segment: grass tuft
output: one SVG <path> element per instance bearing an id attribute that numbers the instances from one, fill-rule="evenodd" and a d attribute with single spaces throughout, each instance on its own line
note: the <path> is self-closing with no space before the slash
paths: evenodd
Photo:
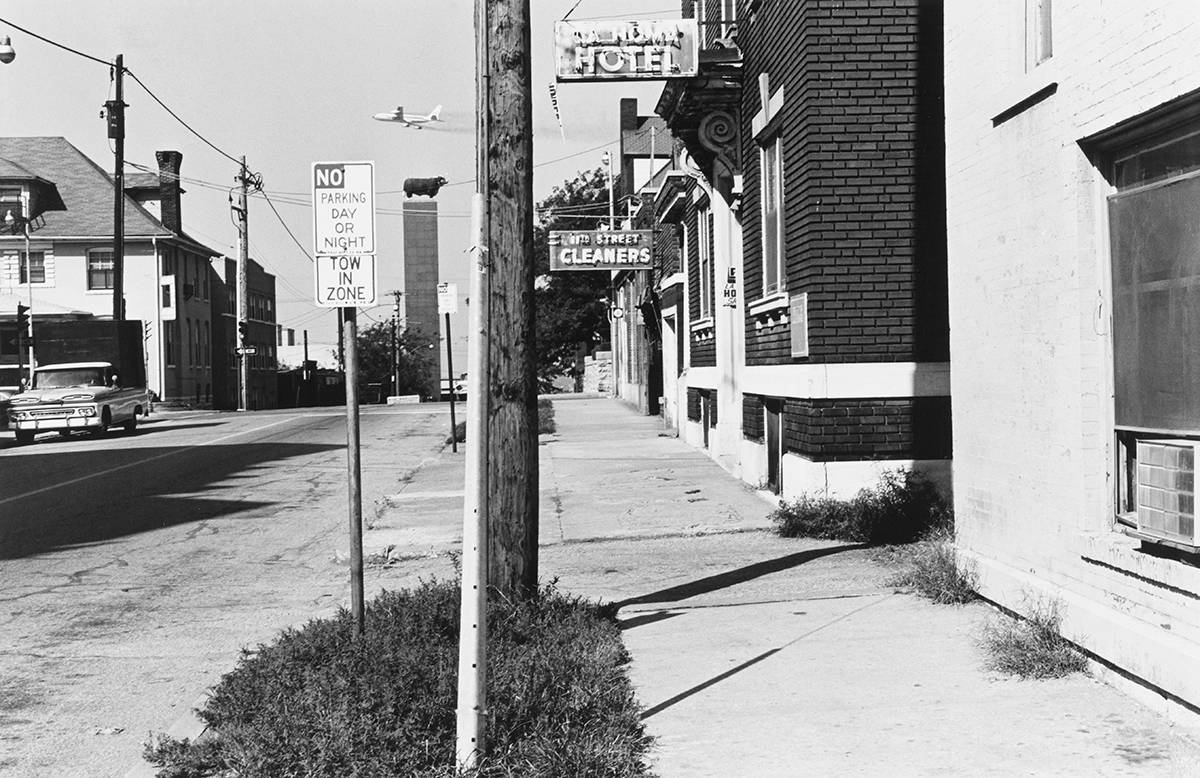
<path id="1" fill-rule="evenodd" d="M 1084 672 L 1087 668 L 1086 658 L 1068 641 L 1060 635 L 1061 615 L 1057 602 L 1037 600 L 1029 602 L 1029 612 L 1025 619 L 999 616 L 985 626 L 979 642 L 987 655 L 990 668 L 1002 673 L 1028 679 L 1060 678 L 1076 672 Z"/>
<path id="2" fill-rule="evenodd" d="M 887 580 L 887 585 L 913 591 L 937 604 L 964 604 L 977 598 L 978 578 L 974 568 L 958 559 L 953 543 L 953 533 L 943 528 L 910 545 L 886 547 L 886 563 L 900 566 L 900 570 Z"/>
<path id="3" fill-rule="evenodd" d="M 862 489 L 854 498 L 847 500 L 825 496 L 804 495 L 793 501 L 785 501 L 770 515 L 783 537 L 810 537 L 876 545 L 910 543 L 937 529 L 951 527 L 953 523 L 952 510 L 934 484 L 926 478 L 910 470 L 885 471 L 876 487 Z"/>

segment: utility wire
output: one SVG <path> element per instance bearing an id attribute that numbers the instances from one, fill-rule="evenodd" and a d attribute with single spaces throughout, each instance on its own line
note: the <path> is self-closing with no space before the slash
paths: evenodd
<path id="1" fill-rule="evenodd" d="M 218 147 L 193 128 L 169 107 L 151 90 L 141 80 L 137 75 L 127 68 L 122 67 L 122 71 L 134 81 L 162 108 L 185 128 L 215 151 L 235 163 L 241 165 L 240 161 Z M 115 64 L 65 45 L 41 35 L 14 23 L 7 19 L 0 17 L 1 22 L 37 39 L 86 59 L 105 65 L 111 69 L 116 68 Z"/>
<path id="2" fill-rule="evenodd" d="M 212 149 L 236 164 L 240 166 L 242 162 L 218 147 L 197 131 L 180 117 L 149 89 L 136 74 L 125 68 L 126 73 L 157 103 L 171 116 L 185 128 Z"/>
<path id="3" fill-rule="evenodd" d="M 20 26 L 4 18 L 0 18 L 0 22 L 2 22 L 33 37 L 84 58 L 98 63 L 110 68 L 114 67 L 114 63 L 102 59 L 85 53 L 40 35 Z"/>
<path id="4" fill-rule="evenodd" d="M 563 17 L 561 21 L 566 21 L 571 15 L 579 6 L 584 0 L 576 0 L 575 4 L 571 7 Z"/>
<path id="5" fill-rule="evenodd" d="M 314 261 L 312 257 L 287 225 L 279 213 L 271 199 L 267 194 L 265 190 L 259 190 L 257 192 L 261 194 L 284 229 L 304 255 L 310 262 Z"/>

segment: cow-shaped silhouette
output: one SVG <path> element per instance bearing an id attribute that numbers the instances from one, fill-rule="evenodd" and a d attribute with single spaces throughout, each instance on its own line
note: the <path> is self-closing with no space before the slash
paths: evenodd
<path id="1" fill-rule="evenodd" d="M 438 177 L 420 178 L 411 178 L 405 179 L 403 186 L 406 197 L 410 198 L 415 195 L 431 197 L 435 197 L 441 187 L 447 183 L 447 179 L 439 176 Z"/>

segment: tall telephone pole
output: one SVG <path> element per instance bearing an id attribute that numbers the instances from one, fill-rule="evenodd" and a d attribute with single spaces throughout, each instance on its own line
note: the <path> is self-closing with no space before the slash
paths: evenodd
<path id="1" fill-rule="evenodd" d="M 488 585 L 500 595 L 519 598 L 535 593 L 537 586 L 538 470 L 534 304 L 532 157 L 532 109 L 530 71 L 530 0 L 491 0 L 486 3 L 489 65 L 486 97 L 490 128 L 486 138 L 487 189 L 485 210 L 489 218 L 489 253 L 492 271 L 492 292 L 490 302 L 491 395 L 489 453 L 489 522 Z"/>
<path id="2" fill-rule="evenodd" d="M 118 321 L 123 320 L 125 315 L 123 274 L 124 258 L 124 153 L 125 121 L 124 110 L 126 106 L 123 100 L 123 55 L 117 54 L 112 70 L 114 83 L 114 99 L 105 103 L 108 131 L 108 137 L 114 142 L 114 214 L 113 237 L 113 320 Z"/>
<path id="3" fill-rule="evenodd" d="M 236 179 L 239 185 L 238 204 L 235 210 L 238 216 L 238 229 L 239 235 L 237 265 L 237 309 L 238 339 L 239 349 L 248 346 L 246 338 L 248 331 L 248 290 L 247 271 L 248 249 L 248 192 L 249 182 L 244 154 L 240 159 L 240 169 Z M 249 408 L 249 364 L 248 355 L 239 350 L 238 354 L 239 390 L 239 410 L 244 411 Z"/>

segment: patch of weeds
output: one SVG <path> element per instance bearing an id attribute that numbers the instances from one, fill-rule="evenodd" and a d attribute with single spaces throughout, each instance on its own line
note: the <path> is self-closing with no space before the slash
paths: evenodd
<path id="1" fill-rule="evenodd" d="M 804 495 L 793 501 L 783 501 L 770 517 L 783 537 L 809 537 L 875 545 L 910 543 L 937 529 L 953 527 L 952 510 L 934 484 L 923 476 L 910 470 L 885 471 L 876 487 L 863 488 L 856 496 L 848 500 L 820 495 Z"/>
<path id="2" fill-rule="evenodd" d="M 914 544 L 884 547 L 876 560 L 901 568 L 886 581 L 889 586 L 913 591 L 929 599 L 936 604 L 964 604 L 977 598 L 978 577 L 974 567 L 958 559 L 953 543 L 953 533 L 942 527 Z"/>
<path id="3" fill-rule="evenodd" d="M 538 417 L 538 434 L 548 434 L 556 432 L 556 428 L 555 415 L 552 402 L 549 398 L 540 398 L 537 405 Z"/>
<path id="4" fill-rule="evenodd" d="M 453 436 L 448 436 L 445 442 L 448 445 L 453 442 L 465 443 L 466 437 L 466 433 L 465 431 L 466 421 L 460 421 L 456 423 Z"/>
<path id="5" fill-rule="evenodd" d="M 987 624 L 980 637 L 980 645 L 987 654 L 989 668 L 1002 673 L 1028 679 L 1060 678 L 1076 672 L 1084 672 L 1087 668 L 1086 658 L 1068 641 L 1060 635 L 1061 615 L 1058 602 L 1042 600 L 1027 600 L 1028 613 L 1024 619 L 1001 615 Z"/>
<path id="6" fill-rule="evenodd" d="M 224 676 L 199 714 L 209 727 L 208 742 L 175 741 L 161 735 L 147 745 L 146 756 L 173 778 L 327 776 L 450 778 L 454 777 L 455 705 L 458 642 L 459 584 L 452 582 L 426 582 L 411 590 L 385 592 L 367 605 L 365 634 L 358 636 L 348 611 L 283 632 L 273 643 L 245 653 L 235 669 Z M 650 775 L 645 758 L 650 744 L 627 671 L 629 659 L 616 622 L 604 616 L 599 605 L 563 595 L 549 586 L 520 603 L 497 598 L 487 604 L 489 705 L 485 736 L 488 751 L 475 774 L 478 778 L 585 776 L 632 778 Z"/>

